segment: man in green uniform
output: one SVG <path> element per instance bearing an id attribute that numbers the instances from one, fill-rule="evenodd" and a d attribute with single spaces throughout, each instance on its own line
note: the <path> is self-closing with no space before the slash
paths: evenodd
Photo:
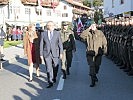
<path id="1" fill-rule="evenodd" d="M 66 74 L 69 75 L 70 74 L 69 69 L 71 66 L 73 55 L 73 51 L 76 51 L 75 41 L 73 31 L 69 29 L 68 24 L 67 22 L 63 22 L 62 24 L 61 37 L 63 44 L 63 54 L 62 65 L 63 79 L 66 79 Z"/>

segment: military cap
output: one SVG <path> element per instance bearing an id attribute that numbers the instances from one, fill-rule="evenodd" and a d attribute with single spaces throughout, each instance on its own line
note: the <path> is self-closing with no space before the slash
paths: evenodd
<path id="1" fill-rule="evenodd" d="M 62 22 L 62 25 L 65 26 L 69 25 L 68 22 Z"/>

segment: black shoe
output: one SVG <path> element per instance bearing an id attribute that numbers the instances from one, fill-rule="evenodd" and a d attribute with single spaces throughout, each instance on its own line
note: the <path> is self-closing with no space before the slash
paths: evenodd
<path id="1" fill-rule="evenodd" d="M 90 87 L 94 87 L 95 85 L 96 84 L 91 84 Z"/>
<path id="2" fill-rule="evenodd" d="M 64 76 L 61 78 L 66 79 L 66 75 L 62 75 Z"/>
<path id="3" fill-rule="evenodd" d="M 130 76 L 133 76 L 133 69 L 131 70 L 127 73 L 129 77 Z"/>
<path id="4" fill-rule="evenodd" d="M 52 81 L 51 84 L 50 82 L 46 88 L 51 88 L 53 85 Z"/>
<path id="5" fill-rule="evenodd" d="M 52 79 L 53 83 L 56 83 L 56 79 Z"/>
<path id="6" fill-rule="evenodd" d="M 98 82 L 98 79 L 96 75 L 95 78 L 95 82 Z"/>
<path id="7" fill-rule="evenodd" d="M 28 82 L 32 82 L 34 80 L 30 80 L 29 78 Z"/>
<path id="8" fill-rule="evenodd" d="M 91 82 L 90 87 L 94 87 L 95 85 L 96 78 L 95 80 L 95 77 L 97 76 L 91 76 Z"/>
<path id="9" fill-rule="evenodd" d="M 66 71 L 62 69 L 63 75 L 63 77 L 61 78 L 66 79 Z"/>
<path id="10" fill-rule="evenodd" d="M 126 69 L 126 66 L 121 66 L 120 69 Z"/>
<path id="11" fill-rule="evenodd" d="M 7 60 L 1 59 L 0 60 L 1 61 L 5 61 Z"/>

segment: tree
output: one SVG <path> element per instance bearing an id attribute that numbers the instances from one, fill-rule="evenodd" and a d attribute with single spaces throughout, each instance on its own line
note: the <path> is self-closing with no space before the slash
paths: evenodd
<path id="1" fill-rule="evenodd" d="M 83 0 L 83 5 L 90 7 L 91 7 L 91 2 L 87 0 Z"/>
<path id="2" fill-rule="evenodd" d="M 103 14 L 102 10 L 96 10 L 96 12 L 94 14 L 94 20 L 96 23 L 97 24 L 101 24 L 101 23 L 103 19 Z"/>
<path id="3" fill-rule="evenodd" d="M 93 6 L 96 7 L 104 5 L 103 4 L 103 0 L 93 0 Z"/>

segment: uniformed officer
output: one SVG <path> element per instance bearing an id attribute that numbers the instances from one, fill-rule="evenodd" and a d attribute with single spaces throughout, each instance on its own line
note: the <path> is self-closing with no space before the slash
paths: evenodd
<path id="1" fill-rule="evenodd" d="M 101 31 L 96 28 L 96 24 L 92 24 L 92 25 L 81 33 L 80 37 L 86 40 L 87 40 L 87 47 L 86 54 L 88 63 L 90 66 L 90 71 L 89 75 L 91 76 L 91 82 L 90 87 L 94 87 L 95 86 L 95 82 L 98 81 L 96 74 L 98 74 L 102 59 L 103 52 L 106 52 L 107 48 L 107 41 L 102 31 Z"/>
<path id="2" fill-rule="evenodd" d="M 63 50 L 64 48 L 63 53 L 62 65 L 63 79 L 66 79 L 66 74 L 69 75 L 70 74 L 69 69 L 71 66 L 73 55 L 73 51 L 76 51 L 75 41 L 73 31 L 69 29 L 68 24 L 68 22 L 62 22 L 62 24 L 61 37 L 63 44 Z"/>

